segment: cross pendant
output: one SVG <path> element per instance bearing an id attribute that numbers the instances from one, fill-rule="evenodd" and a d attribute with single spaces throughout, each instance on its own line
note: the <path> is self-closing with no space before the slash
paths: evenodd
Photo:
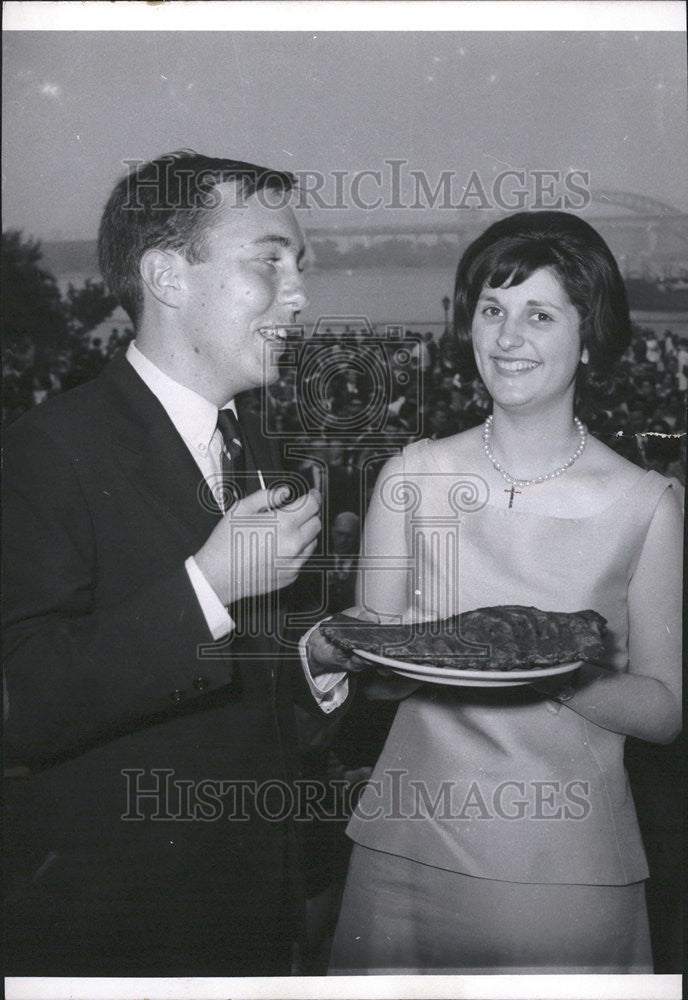
<path id="1" fill-rule="evenodd" d="M 503 491 L 510 494 L 508 507 L 511 508 L 513 507 L 514 495 L 519 494 L 520 496 L 521 491 L 516 490 L 513 483 L 509 489 Z"/>

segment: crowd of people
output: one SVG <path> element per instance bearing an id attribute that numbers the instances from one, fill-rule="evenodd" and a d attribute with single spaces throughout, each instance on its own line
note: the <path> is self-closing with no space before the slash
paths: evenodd
<path id="1" fill-rule="evenodd" d="M 462 379 L 457 370 L 453 337 L 448 329 L 436 340 L 431 332 L 408 331 L 391 341 L 377 332 L 345 326 L 342 330 L 326 329 L 322 347 L 329 374 L 338 351 L 342 354 L 341 371 L 325 379 L 313 363 L 305 385 L 297 363 L 282 367 L 278 380 L 267 389 L 253 390 L 253 410 L 267 409 L 268 429 L 289 445 L 286 461 L 318 488 L 327 485 L 328 521 L 346 509 L 363 516 L 376 473 L 387 456 L 401 446 L 423 437 L 440 439 L 483 423 L 490 410 L 490 400 L 480 379 Z M 579 413 L 593 434 L 634 463 L 685 482 L 686 391 L 688 387 L 688 347 L 669 329 L 662 336 L 634 325 L 632 343 L 613 378 L 602 385 L 590 385 L 579 401 Z M 107 340 L 75 336 L 60 349 L 40 354 L 28 339 L 3 349 L 3 423 L 9 423 L 43 400 L 94 378 L 117 351 L 125 347 L 133 335 L 128 328 L 112 328 Z M 365 362 L 365 344 L 384 351 L 390 378 L 381 382 L 379 365 Z"/>
<path id="2" fill-rule="evenodd" d="M 407 351 L 399 350 L 398 342 L 379 341 L 385 348 L 391 379 L 382 385 L 374 367 L 350 362 L 370 339 L 369 331 L 345 328 L 332 344 L 324 343 L 329 371 L 338 350 L 343 354 L 342 371 L 315 391 L 299 383 L 298 369 L 290 365 L 270 389 L 271 423 L 296 452 L 309 453 L 297 463 L 315 485 L 321 486 L 318 469 L 328 469 L 329 520 L 345 509 L 364 515 L 375 475 L 384 459 L 401 445 L 423 437 L 441 439 L 484 422 L 492 404 L 480 379 L 463 379 L 457 372 L 453 335 L 448 330 L 436 341 L 430 332 L 406 332 Z M 586 386 L 579 401 L 579 413 L 592 433 L 633 462 L 685 482 L 685 423 L 688 352 L 671 330 L 659 338 L 651 331 L 634 325 L 632 343 L 611 380 Z M 386 412 L 373 428 L 368 415 L 375 417 L 381 398 Z M 256 394 L 255 408 L 261 404 Z"/>

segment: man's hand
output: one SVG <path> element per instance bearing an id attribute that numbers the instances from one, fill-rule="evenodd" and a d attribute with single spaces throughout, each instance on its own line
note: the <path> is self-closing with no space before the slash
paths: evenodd
<path id="1" fill-rule="evenodd" d="M 225 514 L 204 545 L 195 555 L 197 565 L 222 602 L 227 606 L 243 598 L 259 595 L 283 588 L 294 581 L 303 564 L 314 551 L 321 528 L 320 512 L 320 494 L 314 490 L 290 503 L 276 509 L 267 509 L 275 499 L 273 490 L 260 490 L 239 501 Z"/>
<path id="2" fill-rule="evenodd" d="M 365 669 L 371 669 L 375 665 L 355 655 L 347 653 L 328 641 L 318 627 L 310 636 L 306 647 L 308 662 L 311 674 L 314 678 L 325 673 L 338 673 L 342 672 L 357 673 Z M 365 608 L 353 607 L 342 612 L 350 617 L 379 623 L 379 617 Z"/>
<path id="3" fill-rule="evenodd" d="M 346 653 L 327 640 L 317 628 L 308 639 L 307 648 L 307 655 L 311 676 L 316 677 L 326 673 L 338 673 L 343 672 L 356 673 L 373 665 L 357 656 Z"/>

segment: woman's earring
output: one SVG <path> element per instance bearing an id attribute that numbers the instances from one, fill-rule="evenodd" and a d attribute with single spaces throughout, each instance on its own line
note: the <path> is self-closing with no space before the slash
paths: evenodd
<path id="1" fill-rule="evenodd" d="M 582 364 L 587 365 L 589 361 L 589 352 L 586 346 L 581 353 L 581 359 L 580 359 Z"/>

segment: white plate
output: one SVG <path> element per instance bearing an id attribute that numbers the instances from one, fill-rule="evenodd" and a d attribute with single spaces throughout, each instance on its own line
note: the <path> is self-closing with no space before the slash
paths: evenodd
<path id="1" fill-rule="evenodd" d="M 356 649 L 354 654 L 373 663 L 390 668 L 403 675 L 414 679 L 447 684 L 464 684 L 468 686 L 513 686 L 528 683 L 532 680 L 571 673 L 582 665 L 582 661 L 526 670 L 500 671 L 487 671 L 465 670 L 412 663 Z"/>
<path id="2" fill-rule="evenodd" d="M 528 682 L 524 680 L 487 680 L 484 672 L 481 680 L 463 677 L 448 676 L 445 670 L 437 667 L 437 674 L 417 673 L 411 669 L 404 669 L 394 666 L 391 670 L 398 676 L 423 683 L 438 684 L 450 686 L 461 686 L 487 688 L 501 688 L 515 686 L 528 686 Z"/>

